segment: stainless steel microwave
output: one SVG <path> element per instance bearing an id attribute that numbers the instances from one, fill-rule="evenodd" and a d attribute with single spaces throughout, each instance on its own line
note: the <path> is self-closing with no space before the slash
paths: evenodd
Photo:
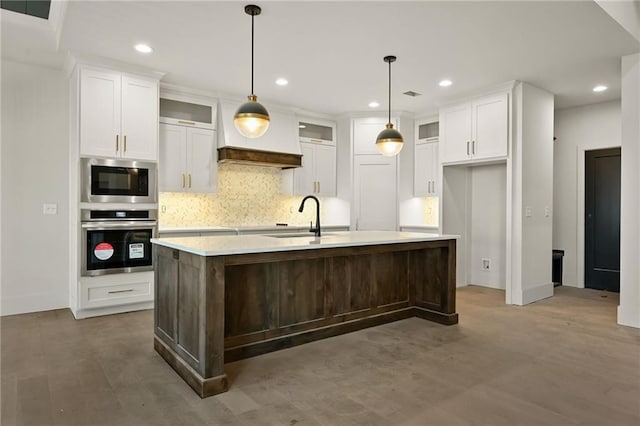
<path id="1" fill-rule="evenodd" d="M 156 163 L 131 160 L 101 159 L 90 158 L 81 158 L 81 202 L 118 203 L 157 203 L 157 188 L 156 184 L 157 168 Z"/>

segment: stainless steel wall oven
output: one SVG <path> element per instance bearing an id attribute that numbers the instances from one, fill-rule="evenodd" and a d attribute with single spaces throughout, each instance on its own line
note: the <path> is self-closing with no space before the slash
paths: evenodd
<path id="1" fill-rule="evenodd" d="M 153 269 L 152 260 L 152 245 L 150 240 L 155 237 L 157 226 L 157 210 L 141 210 L 133 209 L 111 210 L 101 210 L 81 209 L 81 276 L 93 276 L 114 273 L 148 271 Z"/>
<path id="2" fill-rule="evenodd" d="M 131 160 L 99 159 L 94 158 L 81 158 L 81 202 L 118 203 L 155 203 L 157 199 L 156 177 L 157 173 L 156 163 Z"/>

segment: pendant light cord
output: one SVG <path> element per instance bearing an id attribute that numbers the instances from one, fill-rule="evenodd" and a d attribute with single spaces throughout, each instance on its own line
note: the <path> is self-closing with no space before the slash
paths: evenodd
<path id="1" fill-rule="evenodd" d="M 391 60 L 387 63 L 389 63 L 389 75 L 388 94 L 388 102 L 389 106 L 388 115 L 388 123 L 391 123 Z"/>
<path id="2" fill-rule="evenodd" d="M 251 18 L 251 93 L 253 96 L 254 92 L 254 16 L 252 13 Z"/>

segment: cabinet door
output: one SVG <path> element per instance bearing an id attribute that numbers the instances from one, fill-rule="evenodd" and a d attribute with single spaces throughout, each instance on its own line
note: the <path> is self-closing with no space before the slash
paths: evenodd
<path id="1" fill-rule="evenodd" d="M 356 230 L 396 230 L 397 220 L 397 177 L 396 173 L 397 157 L 387 157 L 380 155 L 355 155 L 354 160 L 354 186 L 355 190 L 354 197 L 356 224 Z"/>
<path id="2" fill-rule="evenodd" d="M 301 142 L 300 144 L 302 155 L 302 167 L 294 169 L 294 186 L 293 190 L 294 195 L 307 195 L 315 193 L 315 176 L 314 172 L 315 154 L 314 145 L 310 143 L 305 143 Z"/>
<path id="3" fill-rule="evenodd" d="M 500 94 L 500 95 L 485 97 L 472 103 L 473 131 L 473 155 L 474 159 L 484 159 L 498 157 L 506 157 L 507 153 L 508 129 L 508 99 L 507 94 Z"/>
<path id="4" fill-rule="evenodd" d="M 118 148 L 122 147 L 120 132 L 121 78 L 119 73 L 87 68 L 82 68 L 80 72 L 80 155 L 85 156 L 118 157 Z"/>
<path id="5" fill-rule="evenodd" d="M 415 146 L 415 156 L 414 179 L 414 196 L 419 197 L 429 196 L 430 194 L 431 167 L 432 161 L 431 157 L 432 153 L 431 144 L 421 144 Z"/>
<path id="6" fill-rule="evenodd" d="M 186 180 L 186 127 L 164 124 L 160 124 L 160 153 L 158 177 L 158 186 L 160 192 L 179 192 L 184 191 Z"/>
<path id="7" fill-rule="evenodd" d="M 471 140 L 471 106 L 468 102 L 467 103 L 447 108 L 441 111 L 440 124 L 440 130 L 443 153 L 443 162 L 452 162 L 465 161 L 471 158 L 470 144 Z"/>
<path id="8" fill-rule="evenodd" d="M 428 155 L 430 162 L 430 169 L 427 178 L 431 182 L 429 196 L 439 196 L 439 170 L 440 166 L 439 153 L 439 142 L 432 142 L 427 145 L 430 151 Z"/>
<path id="9" fill-rule="evenodd" d="M 326 197 L 336 197 L 336 146 L 316 145 L 315 148 L 315 172 L 316 180 L 318 183 L 318 195 Z"/>
<path id="10" fill-rule="evenodd" d="M 186 128 L 187 140 L 186 151 L 187 149 L 187 180 L 186 184 L 188 191 L 202 193 L 215 192 L 217 185 L 217 151 L 214 144 L 215 134 L 213 130 L 194 128 Z"/>
<path id="11" fill-rule="evenodd" d="M 376 118 L 353 119 L 353 138 L 354 154 L 380 154 L 375 143 L 378 135 L 385 127 L 388 119 L 376 117 Z M 398 129 L 397 123 L 397 119 L 391 119 L 395 129 Z"/>
<path id="12" fill-rule="evenodd" d="M 122 75 L 122 130 L 123 144 L 122 156 L 127 158 L 157 161 L 158 131 L 158 83 L 154 80 Z"/>

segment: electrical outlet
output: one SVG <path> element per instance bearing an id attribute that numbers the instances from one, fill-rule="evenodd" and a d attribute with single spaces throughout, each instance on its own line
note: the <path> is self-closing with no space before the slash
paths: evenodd
<path id="1" fill-rule="evenodd" d="M 491 269 L 491 259 L 486 258 L 482 258 L 484 259 L 481 259 L 482 263 L 481 269 L 486 271 L 490 271 Z"/>
<path id="2" fill-rule="evenodd" d="M 545 206 L 545 217 L 549 217 L 550 215 L 550 208 L 549 206 Z"/>
<path id="3" fill-rule="evenodd" d="M 47 203 L 43 204 L 43 214 L 46 215 L 56 215 L 57 213 L 57 204 L 50 204 Z"/>
<path id="4" fill-rule="evenodd" d="M 531 206 L 526 206 L 525 211 L 525 217 L 532 217 L 533 215 L 533 211 Z"/>
<path id="5" fill-rule="evenodd" d="M 161 205 L 161 211 L 162 213 L 166 213 L 167 210 L 166 205 Z"/>

